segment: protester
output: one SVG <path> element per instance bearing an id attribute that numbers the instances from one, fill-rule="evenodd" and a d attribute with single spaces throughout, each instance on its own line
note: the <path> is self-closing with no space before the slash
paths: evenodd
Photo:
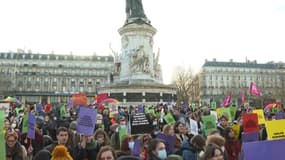
<path id="1" fill-rule="evenodd" d="M 181 149 L 183 160 L 198 160 L 200 157 L 200 153 L 202 152 L 205 145 L 205 139 L 200 135 L 195 135 L 195 136 L 190 139 L 192 140 L 184 140 L 182 144 Z"/>
<path id="2" fill-rule="evenodd" d="M 97 156 L 96 160 L 116 160 L 117 158 L 115 151 L 112 147 L 108 146 L 105 146 L 101 148 Z"/>
<path id="3" fill-rule="evenodd" d="M 216 145 L 214 144 L 210 144 L 208 145 L 207 145 L 205 149 L 205 153 L 202 156 L 202 160 L 224 160 L 223 153 L 222 149 Z"/>
<path id="4" fill-rule="evenodd" d="M 239 159 L 239 155 L 241 151 L 241 147 L 240 143 L 236 138 L 235 140 L 234 133 L 234 132 L 232 128 L 229 127 L 225 129 L 225 137 L 226 141 L 225 146 L 226 151 L 228 154 L 228 160 L 237 160 Z"/>
<path id="5" fill-rule="evenodd" d="M 223 132 L 225 132 L 225 128 L 228 127 L 228 117 L 224 115 L 222 115 L 219 119 L 219 124 L 218 122 L 217 128 L 219 131 L 221 135 L 221 136 L 225 137 L 225 133 Z"/>
<path id="6" fill-rule="evenodd" d="M 27 153 L 27 152 L 24 146 L 20 144 L 20 142 L 18 140 L 18 134 L 13 130 L 7 130 L 6 133 L 5 137 L 6 145 L 6 160 L 28 160 Z"/>
<path id="7" fill-rule="evenodd" d="M 54 149 L 52 153 L 52 155 L 51 160 L 73 160 L 73 159 L 69 153 L 67 148 L 63 145 L 57 145 Z"/>
<path id="8" fill-rule="evenodd" d="M 148 159 L 149 160 L 165 160 L 167 157 L 166 147 L 165 146 L 165 142 L 159 139 L 153 139 L 149 142 Z"/>
<path id="9" fill-rule="evenodd" d="M 75 148 L 75 152 L 74 150 L 75 156 L 74 160 L 80 160 L 84 159 L 87 160 L 91 160 L 95 158 L 93 157 L 97 157 L 97 153 L 99 152 L 99 147 L 95 140 L 93 136 L 83 136 L 81 142 Z"/>
<path id="10" fill-rule="evenodd" d="M 182 155 L 182 154 L 180 151 L 179 154 L 178 152 L 180 149 L 181 145 L 183 141 L 188 139 L 187 135 L 185 133 L 185 126 L 182 122 L 178 121 L 177 121 L 174 126 L 175 137 L 174 146 L 174 153 L 178 153 L 177 154 Z"/>
<path id="11" fill-rule="evenodd" d="M 96 140 L 97 144 L 99 147 L 100 149 L 100 147 L 110 145 L 110 141 L 109 137 L 105 131 L 101 129 L 97 129 L 94 134 L 94 139 Z"/>

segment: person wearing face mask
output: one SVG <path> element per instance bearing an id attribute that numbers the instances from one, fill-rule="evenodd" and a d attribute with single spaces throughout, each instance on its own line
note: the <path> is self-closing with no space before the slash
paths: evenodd
<path id="1" fill-rule="evenodd" d="M 120 150 L 121 151 L 117 152 L 117 156 L 119 157 L 125 155 L 131 155 L 134 148 L 134 140 L 132 136 L 124 136 L 121 143 Z"/>
<path id="2" fill-rule="evenodd" d="M 93 157 L 97 157 L 97 153 L 99 152 L 99 148 L 97 146 L 96 141 L 95 141 L 93 136 L 83 136 L 81 142 L 76 146 L 75 151 L 76 155 L 75 160 L 80 160 L 84 159 L 87 160 L 91 160 L 95 158 Z"/>
<path id="3" fill-rule="evenodd" d="M 106 146 L 111 144 L 110 141 L 110 140 L 106 132 L 102 129 L 97 129 L 94 134 L 94 138 L 97 144 L 98 150 L 99 148 L 99 151 L 102 146 Z"/>
<path id="4" fill-rule="evenodd" d="M 166 160 L 167 158 L 167 154 L 166 149 L 165 142 L 159 139 L 153 139 L 149 142 L 148 159 L 149 160 Z"/>
<path id="5" fill-rule="evenodd" d="M 225 150 L 225 140 L 219 133 L 219 131 L 215 131 L 217 132 L 213 132 L 212 135 L 208 135 L 206 141 L 206 146 L 208 146 L 210 144 L 214 144 L 218 146 L 223 152 L 223 154 L 224 160 L 228 160 L 228 155 L 226 151 Z"/>

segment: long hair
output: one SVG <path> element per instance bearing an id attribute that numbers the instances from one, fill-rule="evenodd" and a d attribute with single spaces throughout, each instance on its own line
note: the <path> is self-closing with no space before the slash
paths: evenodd
<path id="1" fill-rule="evenodd" d="M 73 159 L 69 153 L 67 149 L 64 145 L 60 145 L 56 146 L 52 152 L 52 155 L 51 160 L 73 160 Z"/>

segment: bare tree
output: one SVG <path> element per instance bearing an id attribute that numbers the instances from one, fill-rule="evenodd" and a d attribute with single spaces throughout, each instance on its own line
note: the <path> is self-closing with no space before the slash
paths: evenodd
<path id="1" fill-rule="evenodd" d="M 190 103 L 189 102 L 191 95 L 191 90 L 194 78 L 193 72 L 190 66 L 187 70 L 187 68 L 181 66 L 176 66 L 172 75 L 172 80 L 174 84 L 175 82 L 177 89 L 177 103 L 180 104 L 181 102 L 188 103 Z"/>

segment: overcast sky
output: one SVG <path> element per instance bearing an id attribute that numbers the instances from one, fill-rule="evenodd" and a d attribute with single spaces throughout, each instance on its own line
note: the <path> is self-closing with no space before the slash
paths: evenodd
<path id="1" fill-rule="evenodd" d="M 180 65 L 191 66 L 195 72 L 199 71 L 206 59 L 211 60 L 215 58 L 219 61 L 229 61 L 229 59 L 240 62 L 245 62 L 246 57 L 250 60 L 256 60 L 260 63 L 264 63 L 270 61 L 285 61 L 285 0 L 205 0 L 201 1 L 197 0 L 143 0 L 143 4 L 146 15 L 151 20 L 152 24 L 158 31 L 154 38 L 154 53 L 160 48 L 160 62 L 162 65 L 164 81 L 167 84 L 170 80 L 172 71 L 175 66 Z M 114 50 L 120 51 L 120 37 L 117 31 L 124 23 L 126 17 L 125 12 L 125 0 L 6 0 L 0 0 L 0 52 L 5 52 L 10 50 L 15 51 L 19 48 L 27 50 L 29 49 L 36 53 L 49 53 L 53 50 L 55 54 L 69 54 L 71 50 L 75 55 L 91 55 L 95 52 L 99 55 L 106 55 L 111 54 L 109 47 L 110 42 Z"/>

